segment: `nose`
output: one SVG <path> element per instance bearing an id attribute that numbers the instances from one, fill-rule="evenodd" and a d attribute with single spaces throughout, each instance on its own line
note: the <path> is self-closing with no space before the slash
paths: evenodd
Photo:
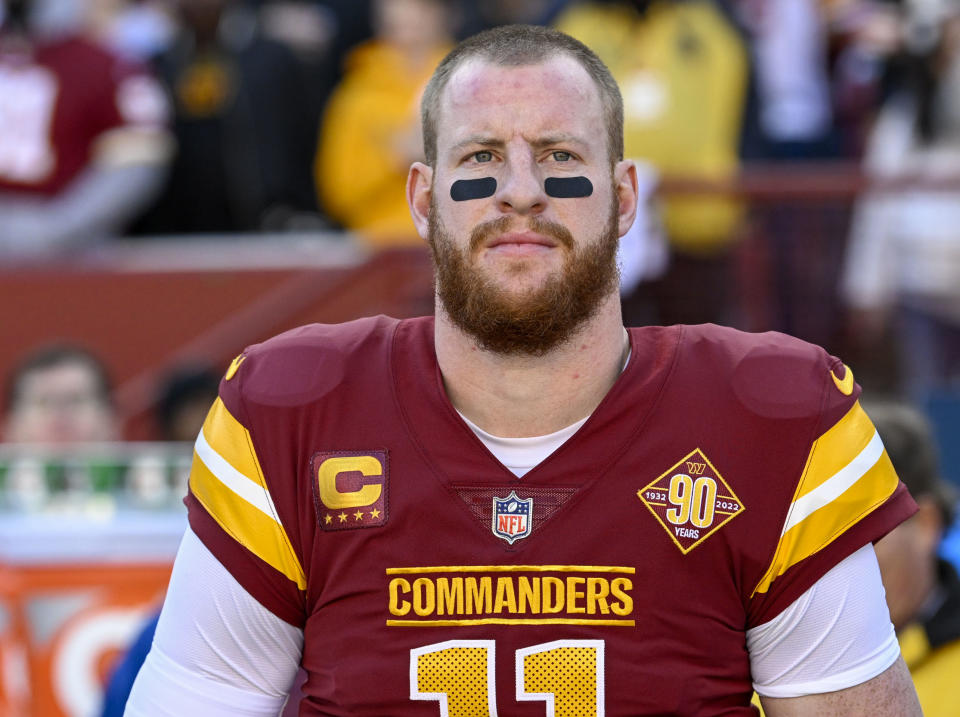
<path id="1" fill-rule="evenodd" d="M 496 198 L 497 206 L 502 213 L 515 213 L 520 215 L 539 214 L 545 210 L 547 198 L 543 186 L 543 182 L 537 162 L 527 147 L 523 150 L 511 152 L 497 187 Z"/>

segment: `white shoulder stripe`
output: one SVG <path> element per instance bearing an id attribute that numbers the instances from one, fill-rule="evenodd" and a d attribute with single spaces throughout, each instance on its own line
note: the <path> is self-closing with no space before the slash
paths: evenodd
<path id="1" fill-rule="evenodd" d="M 878 433 L 875 430 L 872 439 L 851 462 L 812 491 L 793 502 L 784 525 L 781 535 L 785 534 L 791 529 L 819 509 L 829 504 L 852 486 L 868 471 L 874 466 L 883 454 L 884 447 Z"/>
<path id="2" fill-rule="evenodd" d="M 201 429 L 195 447 L 197 454 L 205 465 L 216 478 L 234 493 L 258 509 L 273 520 L 277 520 L 277 512 L 270 496 L 260 484 L 238 471 L 225 459 L 210 446 Z"/>

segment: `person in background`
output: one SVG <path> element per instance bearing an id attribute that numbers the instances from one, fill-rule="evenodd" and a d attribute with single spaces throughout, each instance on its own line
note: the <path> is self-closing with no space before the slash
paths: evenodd
<path id="1" fill-rule="evenodd" d="M 372 36 L 370 0 L 247 0 L 257 7 L 258 19 L 264 35 L 280 42 L 292 50 L 309 80 L 301 101 L 308 106 L 311 119 L 311 133 L 315 132 L 331 92 L 342 76 L 345 57 L 354 47 Z"/>
<path id="2" fill-rule="evenodd" d="M 287 229 L 320 226 L 309 167 L 314 147 L 313 124 L 308 103 L 303 102 L 308 81 L 291 49 L 263 35 L 255 13 L 236 0 L 177 0 L 175 5 L 181 28 L 170 47 L 153 61 L 155 69 L 173 96 L 174 114 L 173 128 L 179 149 L 161 197 L 136 226 L 137 234 L 213 233 Z"/>
<path id="3" fill-rule="evenodd" d="M 160 441 L 191 442 L 196 439 L 211 404 L 217 398 L 220 374 L 205 366 L 183 366 L 171 370 L 161 383 L 156 411 L 157 417 L 158 437 Z"/>
<path id="4" fill-rule="evenodd" d="M 460 29 L 460 38 L 502 25 L 517 24 L 550 25 L 559 13 L 569 4 L 571 0 L 525 0 L 521 3 L 514 0 L 475 0 L 462 6 L 462 23 Z"/>
<path id="5" fill-rule="evenodd" d="M 902 654 L 911 673 L 924 713 L 928 717 L 952 717 L 958 714 L 956 680 L 960 672 L 960 579 L 954 566 L 937 555 L 940 541 L 955 512 L 957 495 L 952 486 L 941 479 L 931 426 L 920 412 L 905 403 L 881 402 L 869 404 L 868 410 L 896 471 L 917 502 L 918 512 L 879 541 L 875 546 L 892 621 L 896 628 Z"/>
<path id="6" fill-rule="evenodd" d="M 91 23 L 97 32 L 121 55 L 143 62 L 147 62 L 167 49 L 175 36 L 177 28 L 171 10 L 171 1 L 165 0 L 93 0 L 93 6 Z"/>
<path id="7" fill-rule="evenodd" d="M 315 164 L 315 178 L 324 212 L 372 246 L 421 244 L 409 214 L 404 192 L 408 166 L 423 156 L 417 105 L 423 88 L 440 59 L 452 47 L 455 12 L 450 0 L 376 0 L 373 4 L 374 38 L 356 48 L 348 57 L 344 77 L 331 96 L 322 122 Z"/>
<path id="8" fill-rule="evenodd" d="M 216 398 L 220 375 L 211 369 L 203 366 L 184 366 L 171 371 L 161 383 L 156 414 L 159 440 L 181 442 L 194 440 L 199 432 L 210 404 Z M 151 646 L 159 615 L 159 610 L 148 618 L 127 651 L 112 670 L 104 692 L 101 717 L 121 717 L 131 688 L 138 672 Z"/>
<path id="9" fill-rule="evenodd" d="M 850 312 L 848 327 L 860 344 L 873 352 L 885 348 L 884 341 L 892 334 L 900 351 L 900 388 L 922 406 L 935 394 L 954 389 L 960 381 L 960 146 L 960 4 L 949 0 L 936 0 L 930 3 L 912 2 L 905 30 L 905 50 L 913 60 L 904 85 L 892 93 L 877 117 L 864 160 L 865 172 L 878 181 L 907 177 L 920 182 L 912 186 L 867 192 L 857 203 L 842 272 L 840 289 Z"/>
<path id="10" fill-rule="evenodd" d="M 120 233 L 159 192 L 173 147 L 166 125 L 169 113 L 166 96 L 151 74 L 74 31 L 63 29 L 42 33 L 32 24 L 32 0 L 3 0 L 0 30 L 0 249 L 0 258 L 46 256 Z"/>
<path id="11" fill-rule="evenodd" d="M 734 0 L 739 15 L 748 33 L 753 68 L 741 154 L 745 161 L 761 166 L 775 184 L 781 167 L 802 176 L 827 162 L 851 161 L 862 154 L 863 137 L 879 101 L 887 59 L 896 43 L 898 16 L 891 3 L 866 0 Z M 773 329 L 830 347 L 844 340 L 843 311 L 836 292 L 844 248 L 843 238 L 851 221 L 848 196 L 794 196 L 755 204 L 753 213 L 752 241 L 744 245 L 744 259 L 762 262 L 767 274 L 753 287 L 768 296 L 768 301 L 744 303 L 745 324 L 757 330 Z M 860 380 L 868 378 L 867 362 L 858 360 Z"/>
<path id="12" fill-rule="evenodd" d="M 118 422 L 112 398 L 112 387 L 105 365 L 92 353 L 78 346 L 58 344 L 40 348 L 26 356 L 10 375 L 6 388 L 2 429 L 2 441 L 12 443 L 63 444 L 112 441 L 119 437 Z"/>
<path id="13" fill-rule="evenodd" d="M 159 440 L 164 441 L 184 442 L 195 440 L 200 431 L 210 405 L 217 398 L 220 374 L 205 366 L 184 366 L 172 369 L 161 382 L 156 412 Z M 122 717 L 129 694 L 138 673 L 151 647 L 159 616 L 159 609 L 147 619 L 127 650 L 112 669 L 104 693 L 100 717 Z M 293 685 L 293 694 L 299 694 L 299 682 Z M 295 711 L 291 710 L 290 717 L 294 717 Z"/>

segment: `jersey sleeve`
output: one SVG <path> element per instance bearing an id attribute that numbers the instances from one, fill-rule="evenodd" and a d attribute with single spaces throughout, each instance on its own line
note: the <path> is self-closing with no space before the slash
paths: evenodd
<path id="1" fill-rule="evenodd" d="M 191 528 L 243 588 L 276 616 L 297 627 L 302 627 L 305 617 L 304 599 L 306 580 L 302 561 L 290 538 L 292 532 L 278 512 L 272 491 L 295 490 L 294 476 L 278 476 L 268 479 L 244 410 L 243 391 L 243 364 L 247 356 L 243 354 L 233 362 L 221 384 L 219 395 L 208 414 L 196 442 L 186 502 Z"/>
<path id="2" fill-rule="evenodd" d="M 854 381 L 852 371 L 837 358 L 829 357 L 825 359 L 823 398 L 807 456 L 785 515 L 780 533 L 767 568 L 750 595 L 748 626 L 755 626 L 772 619 L 842 560 L 866 544 L 876 541 L 913 513 L 916 507 L 906 488 L 899 480 L 875 428 L 859 402 L 860 388 Z"/>
<path id="3" fill-rule="evenodd" d="M 886 670 L 900 654 L 896 636 L 885 600 L 879 567 L 872 545 L 868 544 L 853 553 L 833 568 L 799 598 L 769 622 L 747 630 L 746 638 L 754 690 L 765 697 L 786 698 L 842 690 L 865 682 Z"/>

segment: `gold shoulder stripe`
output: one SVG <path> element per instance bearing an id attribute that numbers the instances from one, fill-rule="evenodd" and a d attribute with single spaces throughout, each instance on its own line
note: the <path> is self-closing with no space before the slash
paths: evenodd
<path id="1" fill-rule="evenodd" d="M 824 548 L 845 531 L 885 501 L 897 487 L 898 479 L 877 432 L 857 402 L 847 414 L 816 441 L 811 448 L 804 471 L 787 515 L 773 560 L 767 571 L 754 590 L 754 594 L 766 592 L 774 580 L 794 565 Z"/>
<path id="2" fill-rule="evenodd" d="M 202 440 L 218 455 L 238 472 L 261 487 L 266 495 L 267 489 L 249 432 L 228 410 L 219 396 L 212 406 L 204 422 L 198 441 Z"/>
<path id="3" fill-rule="evenodd" d="M 218 397 L 207 417 L 196 443 L 190 478 L 191 491 L 217 523 L 238 542 L 294 582 L 302 590 L 306 588 L 304 572 L 281 523 L 269 493 L 248 432 L 229 412 Z"/>
<path id="4" fill-rule="evenodd" d="M 794 501 L 818 489 L 822 484 L 840 471 L 869 444 L 876 434 L 875 428 L 858 401 L 842 418 L 815 441 L 808 456 L 806 465 L 795 496 Z"/>

